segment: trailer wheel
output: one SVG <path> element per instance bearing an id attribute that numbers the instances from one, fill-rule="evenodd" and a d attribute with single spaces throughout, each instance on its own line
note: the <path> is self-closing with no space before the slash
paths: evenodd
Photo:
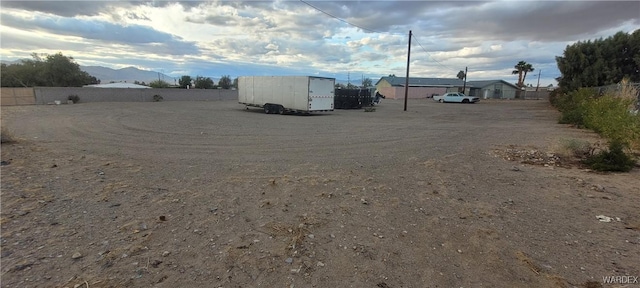
<path id="1" fill-rule="evenodd" d="M 271 114 L 271 105 L 269 104 L 265 104 L 264 106 L 264 110 L 265 114 Z"/>
<path id="2" fill-rule="evenodd" d="M 278 110 L 278 114 L 283 115 L 285 112 L 285 110 L 283 106 L 279 105 L 278 104 L 277 112 Z"/>

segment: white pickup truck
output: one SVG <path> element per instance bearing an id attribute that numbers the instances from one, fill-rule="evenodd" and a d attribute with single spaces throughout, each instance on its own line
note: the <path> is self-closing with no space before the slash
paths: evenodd
<path id="1" fill-rule="evenodd" d="M 481 100 L 477 97 L 471 96 L 467 96 L 464 94 L 460 92 L 448 92 L 443 95 L 439 96 L 433 96 L 433 100 L 436 101 L 443 103 L 444 102 L 465 103 L 475 103 Z"/>

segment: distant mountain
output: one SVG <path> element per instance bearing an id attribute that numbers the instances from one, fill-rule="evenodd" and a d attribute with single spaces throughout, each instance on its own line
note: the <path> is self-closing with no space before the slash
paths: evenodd
<path id="1" fill-rule="evenodd" d="M 149 83 L 160 79 L 170 84 L 174 84 L 176 78 L 158 72 L 141 70 L 134 67 L 130 67 L 119 69 L 114 69 L 101 66 L 80 66 L 80 69 L 99 79 L 104 84 L 114 82 L 123 82 L 132 83 L 136 81 L 140 82 Z"/>

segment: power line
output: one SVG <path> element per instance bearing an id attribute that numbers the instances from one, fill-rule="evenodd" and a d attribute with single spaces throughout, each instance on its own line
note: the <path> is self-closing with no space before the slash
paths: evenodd
<path id="1" fill-rule="evenodd" d="M 356 27 L 365 31 L 382 34 L 401 35 L 405 35 L 403 34 L 387 32 L 383 32 L 360 26 L 333 15 L 320 9 L 317 7 L 303 0 L 299 1 L 303 3 L 324 14 L 342 22 L 352 26 Z M 415 36 L 415 35 L 411 36 L 422 49 L 427 53 L 428 57 L 439 65 L 449 70 L 454 71 L 459 71 L 456 69 L 454 69 L 443 64 L 438 61 L 433 57 L 431 55 L 419 42 Z"/>
<path id="2" fill-rule="evenodd" d="M 320 9 L 309 3 L 305 1 L 301 0 L 299 1 L 309 6 L 318 11 L 331 17 L 349 25 L 359 28 L 365 31 L 377 33 L 386 33 L 384 32 L 378 31 L 364 27 L 354 24 L 343 19 L 333 15 Z"/>
<path id="3" fill-rule="evenodd" d="M 432 60 L 441 66 L 449 70 L 454 71 L 459 71 L 456 69 L 454 69 L 443 64 L 438 61 L 433 57 L 431 55 L 422 45 L 415 36 L 414 34 L 413 37 L 413 38 L 416 42 L 427 54 L 431 60 Z"/>

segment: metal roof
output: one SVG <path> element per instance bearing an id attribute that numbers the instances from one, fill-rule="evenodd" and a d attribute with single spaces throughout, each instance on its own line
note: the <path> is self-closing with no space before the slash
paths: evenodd
<path id="1" fill-rule="evenodd" d="M 460 87 L 464 86 L 464 81 L 456 78 L 425 78 L 409 77 L 409 87 Z M 517 89 L 517 86 L 503 80 L 481 80 L 477 81 L 466 81 L 466 87 L 481 88 L 498 83 L 506 84 Z M 406 82 L 406 77 L 397 77 L 392 76 L 388 77 L 382 77 L 376 84 L 383 80 L 387 81 L 389 83 L 393 86 L 399 86 L 404 87 Z"/>
<path id="2" fill-rule="evenodd" d="M 446 87 L 463 86 L 463 80 L 455 78 L 423 78 L 409 77 L 409 85 L 414 87 L 419 86 L 428 86 L 432 87 L 435 86 Z M 393 86 L 405 86 L 406 82 L 406 77 L 396 77 L 392 76 L 390 77 L 382 77 L 378 82 L 385 80 Z"/>
<path id="3" fill-rule="evenodd" d="M 122 82 L 117 82 L 115 83 L 102 84 L 88 85 L 87 85 L 83 87 L 98 88 L 138 88 L 142 89 L 147 88 L 152 88 L 147 86 L 130 83 Z"/>

